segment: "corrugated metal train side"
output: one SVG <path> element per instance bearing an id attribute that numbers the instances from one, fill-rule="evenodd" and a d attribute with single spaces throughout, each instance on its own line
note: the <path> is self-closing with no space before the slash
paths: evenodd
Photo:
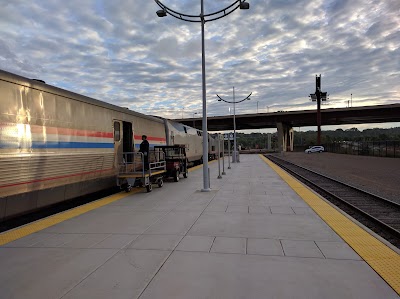
<path id="1" fill-rule="evenodd" d="M 157 118 L 143 115 L 129 110 L 6 72 L 0 70 L 0 221 L 12 217 L 66 200 L 114 186 L 118 162 L 123 151 L 132 151 L 139 146 L 143 134 L 147 135 L 151 146 L 167 144 L 163 121 Z"/>
<path id="2" fill-rule="evenodd" d="M 187 158 L 189 163 L 194 164 L 198 164 L 202 163 L 202 159 L 203 155 L 202 148 L 203 141 L 202 140 L 202 131 L 196 129 L 180 123 L 175 122 L 171 120 L 164 119 L 165 124 L 165 128 L 167 139 L 167 145 L 185 145 Z"/>

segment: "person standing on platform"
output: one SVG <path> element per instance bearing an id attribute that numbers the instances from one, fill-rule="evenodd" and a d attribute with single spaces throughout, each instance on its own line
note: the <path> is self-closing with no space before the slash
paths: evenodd
<path id="1" fill-rule="evenodd" d="M 146 135 L 142 135 L 142 140 L 143 140 L 140 146 L 139 152 L 143 153 L 144 165 L 144 169 L 147 170 L 149 169 L 149 142 L 147 141 L 147 137 Z"/>

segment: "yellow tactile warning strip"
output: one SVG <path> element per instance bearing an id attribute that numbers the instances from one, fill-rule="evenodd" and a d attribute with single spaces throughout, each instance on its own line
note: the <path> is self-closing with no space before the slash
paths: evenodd
<path id="1" fill-rule="evenodd" d="M 203 167 L 203 164 L 202 164 L 189 168 L 189 172 L 190 172 L 194 171 Z M 217 162 L 219 160 L 212 160 L 207 163 L 210 164 Z"/>
<path id="2" fill-rule="evenodd" d="M 103 206 L 139 192 L 143 189 L 134 189 L 129 193 L 123 192 L 92 202 L 57 214 L 34 222 L 26 225 L 0 234 L 0 246 L 16 240 L 31 234 L 42 230 L 59 223 Z M 202 165 L 197 166 L 189 169 L 189 172 L 199 169 Z M 213 162 L 215 161 L 210 161 L 209 164 Z"/>
<path id="3" fill-rule="evenodd" d="M 0 234 L 0 245 L 3 245 L 49 227 L 82 214 L 103 206 L 116 201 L 133 194 L 138 193 L 142 189 L 136 189 L 129 193 L 121 192 L 116 194 L 81 206 L 71 209 L 32 223 Z"/>
<path id="4" fill-rule="evenodd" d="M 314 193 L 307 187 L 276 165 L 262 155 L 258 155 L 301 197 L 305 202 L 354 250 L 400 295 L 400 255 L 353 222 L 331 206 Z"/>

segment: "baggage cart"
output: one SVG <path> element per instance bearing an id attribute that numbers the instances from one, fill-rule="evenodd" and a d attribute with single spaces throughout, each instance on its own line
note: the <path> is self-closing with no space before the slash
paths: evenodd
<path id="1" fill-rule="evenodd" d="M 122 162 L 118 165 L 117 186 L 129 193 L 133 187 L 145 187 L 148 193 L 152 191 L 152 184 L 157 184 L 161 188 L 163 185 L 163 177 L 166 172 L 166 163 L 163 152 L 150 151 L 149 156 L 154 155 L 153 161 L 149 161 L 148 165 L 145 165 L 145 161 L 143 153 L 139 152 L 124 152 Z"/>

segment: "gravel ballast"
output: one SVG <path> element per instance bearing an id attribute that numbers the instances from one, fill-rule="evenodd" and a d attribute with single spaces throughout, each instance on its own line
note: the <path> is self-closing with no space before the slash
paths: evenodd
<path id="1" fill-rule="evenodd" d="M 388 158 L 364 156 L 351 155 L 328 153 L 317 153 L 307 154 L 303 152 L 285 152 L 284 154 L 275 154 L 281 158 L 291 162 L 341 181 L 348 184 L 359 188 L 391 200 L 400 203 L 400 158 Z"/>

